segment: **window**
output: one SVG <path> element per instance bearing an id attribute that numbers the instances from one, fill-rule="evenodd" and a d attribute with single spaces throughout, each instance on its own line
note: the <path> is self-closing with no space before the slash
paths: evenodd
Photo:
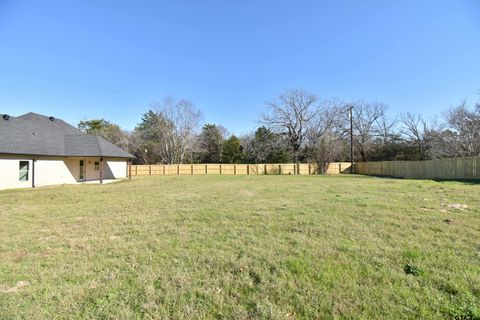
<path id="1" fill-rule="evenodd" d="M 29 161 L 20 161 L 19 164 L 19 181 L 28 181 L 29 173 Z"/>
<path id="2" fill-rule="evenodd" d="M 95 171 L 99 171 L 100 164 L 98 164 L 100 163 L 96 161 L 95 163 L 94 161 L 94 169 Z"/>
<path id="3" fill-rule="evenodd" d="M 79 163 L 79 171 L 80 169 L 79 175 L 79 179 L 82 180 L 84 179 L 84 160 L 80 160 Z"/>

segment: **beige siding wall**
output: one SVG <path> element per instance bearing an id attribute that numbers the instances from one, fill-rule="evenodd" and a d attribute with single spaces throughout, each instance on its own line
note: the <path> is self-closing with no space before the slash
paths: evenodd
<path id="1" fill-rule="evenodd" d="M 116 159 L 104 158 L 103 179 L 110 179 L 127 178 L 127 161 L 123 159 Z M 84 160 L 86 173 L 85 177 L 87 181 L 98 180 L 100 179 L 100 170 L 95 170 L 95 162 L 100 162 L 100 158 L 85 158 Z M 79 158 L 77 161 L 78 171 L 79 172 Z"/>
<path id="2" fill-rule="evenodd" d="M 27 188 L 32 186 L 32 181 L 31 183 L 32 175 L 32 160 L 27 158 L 21 158 L 7 157 L 5 158 L 0 158 L 0 190 L 4 189 L 17 188 Z M 19 181 L 19 161 L 29 161 L 29 168 L 28 181 Z"/>
<path id="3" fill-rule="evenodd" d="M 95 170 L 95 162 L 100 162 L 100 158 L 84 158 L 85 174 L 85 179 L 86 181 L 99 180 L 100 178 L 100 172 L 99 170 Z M 79 166 L 79 163 L 80 159 L 79 159 L 77 160 L 76 160 L 78 164 L 77 165 Z"/>
<path id="4" fill-rule="evenodd" d="M 79 181 L 80 173 L 80 160 L 84 160 L 84 167 L 85 172 L 84 176 L 84 180 L 87 181 L 100 180 L 100 170 L 95 168 L 95 162 L 100 163 L 100 158 L 90 157 L 85 158 L 69 158 L 65 159 L 65 161 L 75 179 Z M 110 179 L 127 178 L 127 161 L 123 159 L 116 159 L 104 158 L 103 179 Z"/>
<path id="5" fill-rule="evenodd" d="M 79 172 L 79 162 L 72 159 L 54 158 L 40 158 L 35 163 L 35 186 L 41 186 L 59 184 L 67 184 L 76 183 L 78 178 Z"/>
<path id="6" fill-rule="evenodd" d="M 105 172 L 104 177 L 107 179 L 111 179 L 126 178 L 127 176 L 127 161 L 123 160 L 116 160 L 112 159 L 112 160 L 108 159 L 106 162 L 105 167 Z"/>
<path id="7" fill-rule="evenodd" d="M 80 174 L 80 160 L 84 160 L 85 171 L 84 175 L 85 181 L 90 181 L 99 180 L 100 176 L 100 170 L 95 170 L 95 162 L 100 162 L 100 158 L 89 157 L 85 158 L 39 157 L 35 160 L 35 186 L 41 186 L 61 184 L 74 184 L 79 182 Z M 32 171 L 33 160 L 24 156 L 16 155 L 0 155 L 0 189 L 21 188 L 27 188 L 32 186 Z M 105 179 L 127 178 L 127 161 L 124 159 L 115 159 L 105 159 L 103 176 Z M 29 176 L 28 181 L 19 181 L 19 161 L 29 161 Z"/>

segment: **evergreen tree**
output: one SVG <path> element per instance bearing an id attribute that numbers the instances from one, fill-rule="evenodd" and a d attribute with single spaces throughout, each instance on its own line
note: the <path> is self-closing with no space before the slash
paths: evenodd
<path id="1" fill-rule="evenodd" d="M 241 145 L 240 140 L 234 135 L 233 134 L 230 138 L 225 141 L 222 148 L 222 152 L 221 159 L 223 163 L 242 163 L 244 159 L 243 148 Z"/>

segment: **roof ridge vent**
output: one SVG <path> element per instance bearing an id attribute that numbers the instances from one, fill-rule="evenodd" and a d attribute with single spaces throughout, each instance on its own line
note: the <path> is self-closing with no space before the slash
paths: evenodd
<path id="1" fill-rule="evenodd" d="M 55 117 L 51 116 L 49 118 L 50 121 L 54 121 L 55 119 Z"/>
<path id="2" fill-rule="evenodd" d="M 5 114 L 1 117 L 6 121 L 8 121 L 10 118 L 11 117 L 7 114 Z"/>

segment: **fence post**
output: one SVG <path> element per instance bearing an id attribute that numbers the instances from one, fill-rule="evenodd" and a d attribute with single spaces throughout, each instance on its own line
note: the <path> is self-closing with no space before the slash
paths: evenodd
<path id="1" fill-rule="evenodd" d="M 165 165 L 161 166 L 163 167 L 163 175 L 166 175 L 166 172 Z"/>
<path id="2" fill-rule="evenodd" d="M 236 165 L 234 163 L 234 175 L 236 175 Z"/>
<path id="3" fill-rule="evenodd" d="M 180 173 L 179 169 L 179 165 L 177 165 L 177 175 L 181 174 Z"/>
<path id="4" fill-rule="evenodd" d="M 150 177 L 152 174 L 151 169 L 151 165 L 149 165 L 149 173 Z"/>
<path id="5" fill-rule="evenodd" d="M 222 173 L 222 166 L 223 165 L 219 164 L 219 168 L 220 176 Z"/>
<path id="6" fill-rule="evenodd" d="M 192 168 L 194 168 L 192 163 L 191 168 L 191 175 L 193 175 L 194 171 L 194 169 Z"/>
<path id="7" fill-rule="evenodd" d="M 311 166 L 312 165 L 308 164 L 308 173 L 310 176 L 311 172 Z"/>
<path id="8" fill-rule="evenodd" d="M 267 166 L 265 163 L 264 168 L 264 174 L 267 174 Z"/>
<path id="9" fill-rule="evenodd" d="M 279 164 L 279 173 L 281 176 L 282 172 L 282 166 L 283 165 Z"/>
<path id="10" fill-rule="evenodd" d="M 250 175 L 250 165 L 247 165 L 247 175 Z"/>
<path id="11" fill-rule="evenodd" d="M 208 175 L 208 166 L 209 165 L 205 164 L 205 174 Z"/>
<path id="12" fill-rule="evenodd" d="M 135 176 L 138 176 L 138 165 L 136 165 L 135 168 Z"/>

